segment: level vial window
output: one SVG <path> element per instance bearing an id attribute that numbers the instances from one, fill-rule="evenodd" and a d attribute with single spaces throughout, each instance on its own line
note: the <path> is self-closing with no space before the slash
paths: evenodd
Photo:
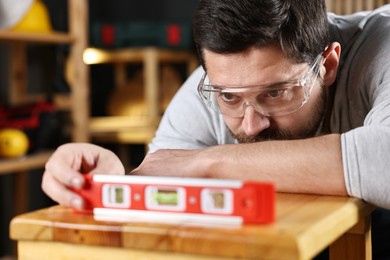
<path id="1" fill-rule="evenodd" d="M 102 202 L 105 207 L 112 207 L 129 208 L 130 206 L 130 187 L 126 185 L 110 184 L 104 184 L 102 188 L 102 193 L 103 199 L 102 197 Z"/>
<path id="2" fill-rule="evenodd" d="M 229 214 L 233 213 L 233 193 L 231 190 L 227 189 L 216 189 L 206 188 L 201 191 L 201 207 L 203 212 L 206 213 Z"/>
<path id="3" fill-rule="evenodd" d="M 166 205 L 177 206 L 178 204 L 178 195 L 177 190 L 170 190 L 158 189 L 151 195 L 153 196 L 152 199 L 159 205 Z"/>
<path id="4" fill-rule="evenodd" d="M 148 209 L 167 210 L 182 211 L 185 207 L 184 203 L 185 201 L 185 189 L 178 187 L 162 187 L 148 186 L 146 189 L 146 206 Z"/>

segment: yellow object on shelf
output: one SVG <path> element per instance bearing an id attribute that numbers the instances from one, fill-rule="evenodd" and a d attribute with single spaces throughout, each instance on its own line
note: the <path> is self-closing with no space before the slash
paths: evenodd
<path id="1" fill-rule="evenodd" d="M 45 33 L 52 32 L 52 28 L 48 11 L 44 3 L 40 0 L 34 0 L 34 1 L 30 8 L 25 15 L 16 25 L 11 28 L 12 31 L 30 32 Z"/>
<path id="2" fill-rule="evenodd" d="M 22 131 L 17 129 L 11 128 L 5 128 L 0 130 L 0 157 L 7 158 L 14 158 L 22 156 L 26 154 L 28 150 L 29 146 L 29 140 L 26 134 Z"/>

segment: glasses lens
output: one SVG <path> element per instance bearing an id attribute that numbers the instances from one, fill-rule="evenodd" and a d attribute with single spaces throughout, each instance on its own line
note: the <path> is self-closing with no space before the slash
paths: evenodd
<path id="1" fill-rule="evenodd" d="M 256 91 L 249 91 L 249 93 L 245 91 L 239 92 L 236 89 L 233 93 L 228 90 L 218 91 L 212 92 L 211 103 L 217 103 L 211 107 L 218 108 L 222 114 L 233 117 L 242 117 L 247 106 L 251 106 L 259 113 L 268 116 L 273 116 L 287 114 L 300 108 L 304 102 L 305 98 L 304 88 L 297 82 L 295 82 L 264 90 L 264 89 Z"/>
<path id="2" fill-rule="evenodd" d="M 205 103 L 209 107 L 214 111 L 230 117 L 240 117 L 244 116 L 245 110 L 250 105 L 259 113 L 266 116 L 280 116 L 295 112 L 301 108 L 307 101 L 318 76 L 319 72 L 319 64 L 322 59 L 322 55 L 319 55 L 300 80 L 292 81 L 270 87 L 259 86 L 247 87 L 219 87 L 208 84 L 205 84 L 206 78 L 206 73 L 202 78 L 198 86 L 198 91 L 200 96 Z"/>

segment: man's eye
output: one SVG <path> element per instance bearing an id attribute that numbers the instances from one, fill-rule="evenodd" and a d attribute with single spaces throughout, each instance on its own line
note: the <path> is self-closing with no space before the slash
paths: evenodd
<path id="1" fill-rule="evenodd" d="M 239 98 L 239 97 L 230 93 L 220 93 L 220 97 L 223 101 L 228 102 L 234 102 L 240 99 Z"/>
<path id="2" fill-rule="evenodd" d="M 271 90 L 267 92 L 265 96 L 268 97 L 273 98 L 277 98 L 284 94 L 286 91 L 286 89 L 274 89 L 276 90 Z"/>

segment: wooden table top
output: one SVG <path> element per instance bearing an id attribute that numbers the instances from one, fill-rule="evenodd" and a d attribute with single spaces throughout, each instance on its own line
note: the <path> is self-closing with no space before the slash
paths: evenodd
<path id="1" fill-rule="evenodd" d="M 59 206 L 52 207 L 17 216 L 12 220 L 10 228 L 10 235 L 13 240 L 51 241 L 89 245 L 94 245 L 157 251 L 214 256 L 245 258 L 254 258 L 258 257 L 286 259 L 293 255 L 303 259 L 313 257 L 356 224 L 373 210 L 372 206 L 356 198 L 331 196 L 326 196 L 291 194 L 277 194 L 277 214 L 275 223 L 264 225 L 246 225 L 238 227 L 197 227 L 191 226 L 133 222 L 124 223 L 95 220 L 93 216 L 88 214 L 75 213 L 72 209 Z"/>

